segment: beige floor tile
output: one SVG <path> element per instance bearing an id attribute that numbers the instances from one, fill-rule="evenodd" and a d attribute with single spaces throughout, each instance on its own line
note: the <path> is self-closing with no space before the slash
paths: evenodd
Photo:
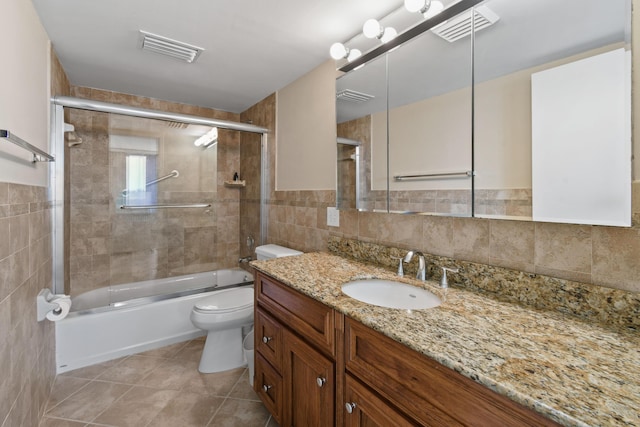
<path id="1" fill-rule="evenodd" d="M 91 380 L 80 378 L 60 376 L 57 376 L 52 387 L 53 392 L 50 395 L 47 404 L 47 410 L 54 407 L 72 395 L 80 390 L 85 386 L 90 383 Z"/>
<path id="2" fill-rule="evenodd" d="M 200 361 L 201 356 L 204 345 L 204 340 L 192 340 L 185 345 L 179 352 L 174 355 L 175 359 L 190 361 Z"/>
<path id="3" fill-rule="evenodd" d="M 245 370 L 245 367 L 217 373 L 205 374 L 197 372 L 199 371 L 187 373 L 188 379 L 185 383 L 183 390 L 192 392 L 217 396 L 226 397 L 232 389 Z"/>
<path id="4" fill-rule="evenodd" d="M 138 384 L 156 368 L 162 364 L 167 359 L 134 355 L 126 358 L 126 359 L 102 373 L 97 379 L 105 381 L 110 381 L 131 384 Z"/>
<path id="5" fill-rule="evenodd" d="M 123 361 L 126 357 L 113 360 L 81 368 L 71 371 L 66 372 L 60 375 L 67 376 L 89 379 L 94 379 L 107 370 L 114 366 Z"/>
<path id="6" fill-rule="evenodd" d="M 280 427 L 280 425 L 271 417 L 268 422 L 266 426 L 267 427 Z"/>
<path id="7" fill-rule="evenodd" d="M 229 397 L 239 399 L 243 399 L 256 401 L 260 401 L 260 399 L 254 391 L 252 387 L 249 383 L 248 372 L 248 368 L 245 371 L 238 381 L 237 381 L 229 395 Z"/>
<path id="8" fill-rule="evenodd" d="M 189 343 L 187 342 L 181 342 L 175 344 L 144 352 L 137 355 L 143 356 L 154 357 L 169 358 L 173 357 Z"/>
<path id="9" fill-rule="evenodd" d="M 140 382 L 140 385 L 160 389 L 168 389 L 179 390 L 183 388 L 190 378 L 194 377 L 198 371 L 198 362 L 190 361 L 184 361 L 176 359 L 167 359 L 160 364 Z"/>
<path id="10" fill-rule="evenodd" d="M 264 427 L 270 416 L 270 415 L 262 403 L 245 400 L 229 399 L 225 400 L 220 409 L 209 424 L 210 427 Z"/>
<path id="11" fill-rule="evenodd" d="M 52 418 L 48 417 L 44 417 L 40 422 L 39 427 L 81 427 L 87 424 L 84 422 L 79 422 L 61 419 Z"/>
<path id="12" fill-rule="evenodd" d="M 138 386 L 134 386 L 120 399 L 113 404 L 92 421 L 99 424 L 115 425 L 121 427 L 136 427 L 145 426 L 161 412 L 165 407 L 179 392 L 175 390 L 159 390 Z"/>
<path id="13" fill-rule="evenodd" d="M 48 416 L 80 421 L 90 421 L 92 420 L 128 391 L 132 387 L 127 385 L 98 381 L 93 381 L 84 388 L 81 393 L 76 393 L 47 412 Z"/>
<path id="14" fill-rule="evenodd" d="M 186 392 L 182 392 L 169 402 L 165 407 L 151 422 L 147 427 L 205 427 L 225 400 L 225 398 Z"/>

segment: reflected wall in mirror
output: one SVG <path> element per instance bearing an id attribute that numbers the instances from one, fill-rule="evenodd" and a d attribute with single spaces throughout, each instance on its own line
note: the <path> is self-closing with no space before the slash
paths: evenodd
<path id="1" fill-rule="evenodd" d="M 630 200 L 631 188 L 630 110 L 623 105 L 630 105 L 630 56 L 618 75 L 606 75 L 581 83 L 583 87 L 572 94 L 565 92 L 568 86 L 584 76 L 585 72 L 573 71 L 563 74 L 561 83 L 550 92 L 545 105 L 539 104 L 539 112 L 549 111 L 562 102 L 564 112 L 574 116 L 575 121 L 564 115 L 554 126 L 547 120 L 541 129 L 540 113 L 532 118 L 532 94 L 539 92 L 532 82 L 542 71 L 556 69 L 620 48 L 630 54 L 630 0 L 567 0 L 560 2 L 549 0 L 528 0 L 516 2 L 508 0 L 487 0 L 481 7 L 487 7 L 501 19 L 490 28 L 476 33 L 474 51 L 474 104 L 475 116 L 474 123 L 476 216 L 576 223 L 601 224 L 605 222 L 593 215 L 599 212 L 598 206 L 612 206 L 614 193 L 628 200 L 621 204 L 622 214 L 630 220 L 631 214 Z M 604 122 L 602 114 L 595 112 L 599 108 L 606 113 L 602 88 L 611 79 L 622 83 L 623 89 L 617 101 L 620 107 L 617 111 L 623 137 L 615 139 L 612 130 L 598 130 Z M 603 146 L 605 152 L 612 152 L 616 145 L 624 172 L 602 157 L 600 166 L 582 163 L 588 152 L 594 153 Z M 569 199 L 581 191 L 587 196 L 596 197 L 590 208 L 583 208 L 583 219 L 569 212 L 572 206 L 580 206 L 582 201 Z M 552 203 L 561 210 L 554 215 L 534 215 L 536 205 L 550 197 L 557 201 Z M 611 180 L 604 175 L 615 170 L 619 171 L 618 182 L 599 194 L 595 184 Z M 537 177 L 544 177 L 549 186 L 532 186 Z M 589 149 L 587 137 L 597 134 L 601 136 Z M 592 113 L 577 111 L 589 103 Z M 532 155 L 536 153 L 555 152 L 553 156 Z M 566 185 L 576 185 L 585 189 L 570 188 Z M 544 145 L 556 147 L 547 152 Z M 559 196 L 552 196 L 559 190 L 564 191 Z"/>
<path id="2" fill-rule="evenodd" d="M 349 200 L 345 194 L 345 189 L 355 185 L 355 182 L 342 182 L 344 169 L 349 166 L 340 161 L 345 157 L 340 151 L 346 149 L 343 144 L 338 144 L 338 153 L 337 208 L 342 209 L 357 209 L 367 211 L 388 211 L 387 196 L 388 192 L 387 167 L 387 152 L 386 119 L 382 125 L 378 124 L 378 132 L 374 135 L 372 131 L 372 116 L 376 114 L 386 115 L 387 107 L 387 59 L 386 55 L 369 63 L 338 78 L 336 86 L 337 135 L 339 141 L 351 141 L 352 145 L 358 144 L 359 150 L 359 161 L 351 164 L 355 172 L 357 164 L 359 189 L 351 193 Z M 373 173 L 374 167 L 378 169 L 378 173 Z"/>

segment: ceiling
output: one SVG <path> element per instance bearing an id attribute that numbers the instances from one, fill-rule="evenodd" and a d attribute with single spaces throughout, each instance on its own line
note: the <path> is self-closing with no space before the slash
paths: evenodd
<path id="1" fill-rule="evenodd" d="M 72 85 L 96 88 L 202 106 L 238 113 L 245 110 L 270 94 L 284 87 L 329 59 L 328 50 L 332 42 L 349 40 L 360 32 L 362 23 L 370 18 L 381 18 L 402 6 L 403 0 L 182 0 L 119 0 L 99 1 L 77 0 L 32 0 Z M 190 64 L 172 58 L 141 50 L 139 29 L 206 49 L 195 62 Z"/>

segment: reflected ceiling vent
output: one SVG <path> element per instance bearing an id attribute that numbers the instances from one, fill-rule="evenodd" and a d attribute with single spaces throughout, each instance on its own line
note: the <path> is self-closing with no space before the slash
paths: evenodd
<path id="1" fill-rule="evenodd" d="M 173 129 L 186 129 L 189 125 L 189 124 L 181 122 L 169 121 L 165 121 L 166 126 Z"/>
<path id="2" fill-rule="evenodd" d="M 204 49 L 196 46 L 181 42 L 141 30 L 140 31 L 140 47 L 144 50 L 168 56 L 190 63 L 194 62 L 199 56 Z"/>
<path id="3" fill-rule="evenodd" d="M 336 97 L 338 100 L 342 100 L 357 103 L 362 103 L 371 100 L 375 96 L 367 94 L 348 89 L 346 89 L 336 93 Z"/>
<path id="4" fill-rule="evenodd" d="M 471 34 L 471 10 L 469 10 L 431 29 L 432 32 L 449 42 L 453 42 Z M 479 31 L 492 25 L 500 19 L 498 15 L 484 5 L 475 8 L 475 32 Z"/>

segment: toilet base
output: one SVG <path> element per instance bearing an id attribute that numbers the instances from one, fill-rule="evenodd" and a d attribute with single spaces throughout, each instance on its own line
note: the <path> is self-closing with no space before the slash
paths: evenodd
<path id="1" fill-rule="evenodd" d="M 242 338 L 242 327 L 216 331 L 210 331 L 207 336 L 198 370 L 202 373 L 210 373 L 219 372 L 241 367 L 246 365 L 243 355 Z"/>

